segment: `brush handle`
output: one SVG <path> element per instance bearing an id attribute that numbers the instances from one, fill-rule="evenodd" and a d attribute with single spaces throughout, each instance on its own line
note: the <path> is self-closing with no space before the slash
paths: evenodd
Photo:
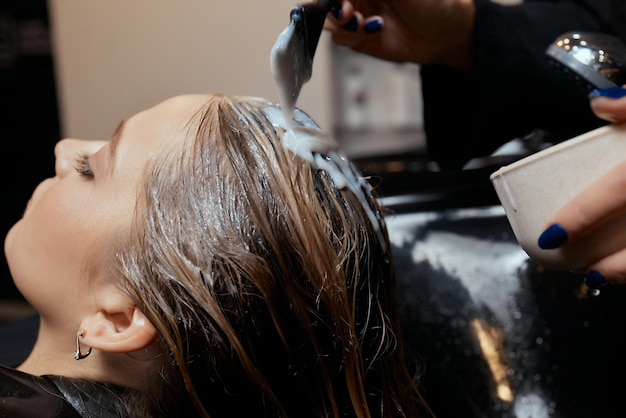
<path id="1" fill-rule="evenodd" d="M 290 11 L 290 19 L 296 26 L 296 30 L 303 38 L 306 46 L 308 59 L 312 61 L 323 29 L 323 25 L 327 14 L 334 5 L 338 5 L 337 0 L 318 0 L 314 2 L 298 4 Z"/>

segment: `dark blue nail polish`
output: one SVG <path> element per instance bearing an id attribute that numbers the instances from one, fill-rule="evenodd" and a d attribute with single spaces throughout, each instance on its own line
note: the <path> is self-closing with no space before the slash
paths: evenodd
<path id="1" fill-rule="evenodd" d="M 343 29 L 353 32 L 357 30 L 358 28 L 358 18 L 355 16 L 353 16 L 351 20 L 342 26 Z"/>
<path id="2" fill-rule="evenodd" d="M 616 99 L 626 96 L 626 89 L 621 87 L 610 87 L 612 88 L 600 89 L 596 89 L 590 92 L 588 96 L 589 99 L 596 97 L 604 97 Z"/>
<path id="3" fill-rule="evenodd" d="M 538 246 L 543 249 L 554 249 L 559 247 L 565 243 L 568 238 L 568 234 L 566 230 L 561 226 L 557 224 L 553 224 L 544 231 L 540 236 L 538 240 Z"/>
<path id="4" fill-rule="evenodd" d="M 342 6 L 337 5 L 333 5 L 330 10 L 331 12 L 331 13 L 336 20 L 339 20 L 341 16 L 342 10 Z"/>
<path id="5" fill-rule="evenodd" d="M 378 19 L 371 21 L 367 22 L 364 26 L 364 31 L 367 33 L 374 33 L 380 30 L 382 26 L 382 23 L 380 19 Z"/>
<path id="6" fill-rule="evenodd" d="M 591 289 L 598 289 L 608 284 L 608 282 L 603 275 L 596 271 L 592 271 L 587 274 L 584 280 L 586 286 Z"/>

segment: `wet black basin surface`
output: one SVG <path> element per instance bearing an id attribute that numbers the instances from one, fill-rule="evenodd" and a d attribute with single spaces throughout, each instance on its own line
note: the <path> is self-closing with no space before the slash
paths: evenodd
<path id="1" fill-rule="evenodd" d="M 508 418 L 579 417 L 623 417 L 626 364 L 626 286 L 607 286 L 596 296 L 591 295 L 582 282 L 582 276 L 564 272 L 546 271 L 532 261 L 518 245 L 503 210 L 494 196 L 487 174 L 498 167 L 468 174 L 469 183 L 463 188 L 463 173 L 444 175 L 455 180 L 452 184 L 425 182 L 423 187 L 411 187 L 412 179 L 419 178 L 419 172 L 410 174 L 403 190 L 392 190 L 382 201 L 397 214 L 389 216 L 388 221 L 397 271 L 399 300 L 404 336 L 408 343 L 412 357 L 421 364 L 421 385 L 424 396 L 439 418 L 504 417 Z"/>
<path id="2" fill-rule="evenodd" d="M 590 296 L 578 275 L 543 271 L 520 250 L 500 207 L 488 207 L 471 210 L 459 209 L 399 216 L 389 221 L 397 269 L 399 301 L 404 333 L 412 353 L 422 364 L 422 390 L 438 417 L 623 417 L 623 377 L 626 372 L 626 345 L 623 334 L 626 326 L 625 300 L 626 290 L 620 286 L 605 288 L 598 296 Z"/>

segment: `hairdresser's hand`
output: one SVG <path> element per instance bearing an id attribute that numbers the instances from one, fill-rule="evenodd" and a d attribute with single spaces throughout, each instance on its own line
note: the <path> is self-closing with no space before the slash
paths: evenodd
<path id="1" fill-rule="evenodd" d="M 546 230 L 539 239 L 540 246 L 544 248 L 556 248 L 574 241 L 591 231 L 601 223 L 613 217 L 626 212 L 626 155 L 625 161 L 607 173 L 560 209 L 551 219 Z M 595 262 L 588 267 L 588 272 L 585 281 L 590 288 L 598 288 L 609 282 L 619 283 L 626 282 L 626 248 Z M 597 116 L 611 122 L 626 122 L 626 89 L 619 88 L 592 91 L 590 95 L 590 104 L 592 109 Z M 626 231 L 616 231 L 615 233 L 626 233 Z"/>
<path id="2" fill-rule="evenodd" d="M 324 28 L 330 32 L 335 43 L 381 59 L 397 62 L 414 62 L 420 64 L 438 63 L 460 69 L 467 69 L 471 66 L 472 40 L 475 15 L 475 8 L 473 0 L 340 0 L 341 8 L 329 13 Z"/>

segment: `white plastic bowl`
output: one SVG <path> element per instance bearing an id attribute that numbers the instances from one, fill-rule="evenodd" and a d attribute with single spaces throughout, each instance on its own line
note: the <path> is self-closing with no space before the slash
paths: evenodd
<path id="1" fill-rule="evenodd" d="M 516 238 L 522 247 L 531 258 L 544 267 L 555 270 L 574 270 L 583 268 L 605 256 L 626 247 L 626 213 L 605 223 L 583 238 L 557 249 L 545 250 L 538 247 L 537 241 L 551 216 L 566 203 L 609 170 L 626 159 L 626 124 L 604 126 L 558 144 L 503 167 L 492 174 L 490 178 L 501 202 Z"/>

